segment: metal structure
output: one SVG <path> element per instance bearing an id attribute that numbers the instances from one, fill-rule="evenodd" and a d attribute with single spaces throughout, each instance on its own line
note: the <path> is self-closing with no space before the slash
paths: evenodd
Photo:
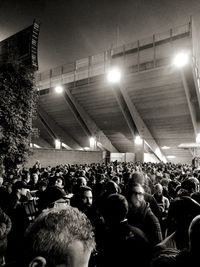
<path id="1" fill-rule="evenodd" d="M 38 23 L 34 20 L 33 24 L 26 28 L 7 38 L 0 42 L 0 63 L 2 63 L 12 58 L 16 59 L 22 62 L 25 66 L 33 68 L 35 71 L 38 70 L 38 40 L 40 27 Z"/>
<path id="2" fill-rule="evenodd" d="M 187 150 L 183 150 L 178 147 L 181 143 L 194 142 L 196 135 L 199 131 L 200 113 L 200 85 L 198 56 L 199 52 L 197 44 L 199 39 L 195 30 L 195 21 L 191 21 L 187 24 L 160 34 L 155 34 L 148 38 L 105 51 L 99 54 L 92 56 L 37 74 L 37 83 L 40 95 L 39 104 L 48 115 L 50 120 L 60 127 L 69 137 L 75 139 L 81 148 L 88 147 L 88 139 L 91 135 L 95 137 L 101 149 L 112 152 L 129 152 L 134 153 L 138 150 L 134 143 L 135 133 L 139 134 L 145 141 L 145 146 L 159 160 L 166 160 L 168 156 L 175 156 L 169 161 L 184 163 L 191 163 L 193 155 Z M 121 83 L 115 87 L 106 81 L 106 75 L 111 66 L 117 66 L 122 69 L 123 78 Z M 187 51 L 190 56 L 190 62 L 184 70 L 177 69 L 172 63 L 174 55 L 181 50 Z M 53 91 L 56 85 L 62 85 L 65 89 L 63 94 L 58 95 Z M 66 137 L 64 142 L 73 149 L 78 149 L 69 142 Z M 48 132 L 41 128 L 40 131 L 48 135 Z M 44 134 L 41 138 L 46 138 Z"/>

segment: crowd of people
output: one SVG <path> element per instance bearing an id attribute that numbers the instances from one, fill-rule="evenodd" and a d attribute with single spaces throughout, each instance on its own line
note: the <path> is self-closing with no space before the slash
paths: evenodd
<path id="1" fill-rule="evenodd" d="M 2 173 L 0 180 L 0 266 L 8 265 L 26 267 L 30 266 L 37 267 L 42 266 L 53 267 L 57 266 L 70 267 L 114 267 L 142 266 L 146 267 L 169 266 L 193 266 L 198 258 L 198 253 L 200 241 L 200 192 L 199 188 L 200 174 L 200 169 L 187 164 L 124 162 L 82 164 L 50 166 L 43 167 L 38 160 L 31 169 L 19 168 Z"/>

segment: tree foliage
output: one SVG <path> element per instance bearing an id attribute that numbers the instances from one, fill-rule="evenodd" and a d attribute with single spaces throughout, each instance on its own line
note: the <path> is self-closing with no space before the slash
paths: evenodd
<path id="1" fill-rule="evenodd" d="M 35 113 L 36 107 L 36 95 L 37 95 L 34 78 L 34 74 L 32 70 L 27 68 L 18 62 L 8 62 L 0 65 L 0 158 L 1 164 L 2 162 L 6 169 L 12 169 L 18 164 L 25 162 L 27 158 L 30 153 L 30 139 L 32 131 L 32 119 Z"/>

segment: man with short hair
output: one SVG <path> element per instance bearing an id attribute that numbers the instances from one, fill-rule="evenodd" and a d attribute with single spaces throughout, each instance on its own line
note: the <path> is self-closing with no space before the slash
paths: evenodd
<path id="1" fill-rule="evenodd" d="M 87 267 L 91 253 L 95 247 L 95 242 L 91 224 L 85 215 L 77 209 L 67 205 L 65 208 L 53 208 L 46 211 L 39 215 L 36 219 L 28 228 L 25 233 L 22 252 L 17 263 L 24 267 L 38 267 L 43 266 L 50 267 Z"/>
<path id="2" fill-rule="evenodd" d="M 112 194 L 106 199 L 104 217 L 105 221 L 105 226 L 102 230 L 99 240 L 96 240 L 99 253 L 99 267 L 108 267 L 112 266 L 119 267 L 132 267 L 143 266 L 141 267 L 149 266 L 150 254 L 150 249 L 149 244 L 144 234 L 140 229 L 129 224 L 126 217 L 128 212 L 128 203 L 126 199 L 123 195 L 117 194 Z"/>

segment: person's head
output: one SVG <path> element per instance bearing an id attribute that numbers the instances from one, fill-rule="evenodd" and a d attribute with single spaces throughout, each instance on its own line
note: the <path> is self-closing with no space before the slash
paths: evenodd
<path id="1" fill-rule="evenodd" d="M 185 179 L 181 184 L 181 186 L 180 191 L 181 191 L 182 189 L 183 193 L 182 192 L 179 192 L 181 193 L 177 192 L 177 195 L 187 195 L 185 196 L 189 195 L 188 196 L 192 194 L 192 193 L 196 191 L 196 185 L 194 181 L 190 179 Z"/>
<path id="2" fill-rule="evenodd" d="M 119 194 L 111 194 L 106 200 L 105 207 L 104 216 L 106 223 L 111 224 L 116 224 L 124 220 L 125 219 L 128 212 L 128 203 L 126 199 L 123 195 Z"/>
<path id="3" fill-rule="evenodd" d="M 195 190 L 193 191 L 198 192 L 199 192 L 199 184 L 200 186 L 199 180 L 195 177 L 190 177 L 189 180 L 193 182 L 195 185 Z"/>
<path id="4" fill-rule="evenodd" d="M 78 191 L 77 193 L 78 203 L 79 201 L 79 206 L 83 208 L 91 207 L 93 202 L 93 198 L 92 189 L 90 187 L 86 186 L 81 186 Z"/>
<path id="5" fill-rule="evenodd" d="M 39 181 L 38 184 L 38 188 L 40 192 L 45 191 L 47 187 L 48 184 L 47 181 Z"/>
<path id="6" fill-rule="evenodd" d="M 106 195 L 114 194 L 119 192 L 119 188 L 118 185 L 113 181 L 111 180 L 106 183 L 104 188 Z"/>
<path id="7" fill-rule="evenodd" d="M 32 175 L 32 179 L 34 184 L 37 184 L 39 179 L 39 177 L 37 173 L 35 171 Z"/>
<path id="8" fill-rule="evenodd" d="M 172 228 L 174 228 L 175 231 L 178 231 L 183 232 L 188 231 L 189 226 L 193 218 L 199 214 L 200 214 L 200 207 L 199 203 L 195 201 L 195 200 L 188 196 L 181 196 L 183 197 L 178 197 L 173 200 L 170 204 L 169 210 L 168 213 L 168 220 L 171 224 Z"/>
<path id="9" fill-rule="evenodd" d="M 163 192 L 163 188 L 161 184 L 159 183 L 155 185 L 154 188 L 154 194 L 158 196 L 162 196 Z"/>
<path id="10" fill-rule="evenodd" d="M 20 181 L 16 181 L 13 185 L 12 188 L 12 192 L 18 194 L 20 196 L 26 196 L 28 191 L 29 191 L 27 184 L 23 183 L 25 182 Z"/>
<path id="11" fill-rule="evenodd" d="M 65 184 L 65 182 L 64 177 L 60 176 L 57 176 L 55 180 L 55 185 L 60 188 L 64 188 Z"/>
<path id="12" fill-rule="evenodd" d="M 77 185 L 80 186 L 86 186 L 87 185 L 87 181 L 85 177 L 78 177 L 77 180 Z"/>
<path id="13" fill-rule="evenodd" d="M 95 248 L 95 244 L 94 235 L 91 224 L 85 215 L 77 209 L 70 206 L 68 206 L 64 209 L 60 208 L 54 208 L 44 212 L 35 219 L 35 220 L 27 229 L 24 236 L 21 259 L 19 259 L 23 267 L 57 267 L 55 266 L 64 267 L 87 267 L 92 250 Z"/>
<path id="14" fill-rule="evenodd" d="M 45 192 L 44 210 L 46 208 L 61 207 L 65 207 L 69 204 L 69 200 L 67 195 L 65 191 L 60 188 L 56 186 L 52 186 L 48 188 L 47 188 Z"/>
<path id="15" fill-rule="evenodd" d="M 145 183 L 145 177 L 143 173 L 141 172 L 134 172 L 133 174 L 132 172 L 131 179 L 134 183 L 138 183 L 142 185 L 143 187 Z"/>
<path id="16" fill-rule="evenodd" d="M 170 181 L 170 179 L 168 178 L 162 178 L 160 182 L 160 183 L 163 187 L 167 188 Z"/>
<path id="17" fill-rule="evenodd" d="M 25 170 L 22 175 L 22 181 L 27 182 L 25 183 L 29 183 L 30 182 L 30 178 L 31 176 L 29 171 Z"/>
<path id="18" fill-rule="evenodd" d="M 196 215 L 198 216 L 194 217 L 189 227 L 188 233 L 189 235 L 189 250 L 196 253 L 196 252 L 199 253 L 199 248 L 200 232 L 200 215 Z"/>
<path id="19" fill-rule="evenodd" d="M 127 193 L 127 197 L 129 204 L 130 208 L 139 208 L 144 202 L 144 190 L 143 186 L 139 183 L 135 183 L 133 180 L 132 182 L 128 184 Z"/>

